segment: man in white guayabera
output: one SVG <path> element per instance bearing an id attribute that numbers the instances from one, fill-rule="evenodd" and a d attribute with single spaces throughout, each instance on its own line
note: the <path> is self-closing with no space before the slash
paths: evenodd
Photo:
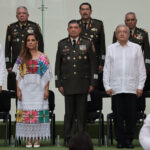
<path id="1" fill-rule="evenodd" d="M 146 77 L 146 74 L 144 62 L 142 51 L 140 46 L 136 44 L 129 41 L 128 42 L 129 34 L 129 28 L 125 25 L 119 25 L 116 29 L 116 36 L 118 41 L 115 43 L 110 45 L 107 50 L 104 68 L 104 75 L 103 80 L 105 89 L 108 95 L 112 96 L 112 108 L 114 115 L 114 120 L 115 132 L 117 143 L 117 148 L 134 148 L 134 145 L 132 143 L 134 136 L 136 124 L 136 97 L 140 97 L 142 94 L 145 81 Z"/>

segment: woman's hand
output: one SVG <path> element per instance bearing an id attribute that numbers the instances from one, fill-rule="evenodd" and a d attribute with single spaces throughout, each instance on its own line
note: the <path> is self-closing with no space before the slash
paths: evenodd
<path id="1" fill-rule="evenodd" d="M 45 89 L 44 94 L 44 100 L 47 100 L 49 96 L 49 90 Z"/>
<path id="2" fill-rule="evenodd" d="M 20 89 L 17 89 L 17 96 L 19 101 L 23 100 L 22 99 L 22 94 Z"/>

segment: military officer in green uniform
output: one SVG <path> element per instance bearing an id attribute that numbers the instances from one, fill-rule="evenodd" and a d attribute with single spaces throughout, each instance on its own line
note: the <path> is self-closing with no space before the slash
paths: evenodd
<path id="1" fill-rule="evenodd" d="M 136 14 L 133 12 L 128 12 L 125 16 L 125 24 L 129 27 L 130 31 L 130 35 L 129 39 L 131 42 L 139 44 L 141 47 L 143 52 L 144 58 L 147 74 L 147 78 L 145 84 L 144 91 L 146 91 L 150 90 L 150 47 L 149 43 L 148 32 L 143 29 L 136 27 L 137 21 Z M 145 97 L 143 96 L 137 99 L 137 111 L 145 110 Z M 114 33 L 113 39 L 113 43 L 117 41 L 115 34 Z"/>
<path id="2" fill-rule="evenodd" d="M 91 18 L 92 10 L 92 8 L 90 4 L 88 3 L 82 3 L 79 8 L 80 10 L 81 19 L 79 20 L 78 21 L 81 28 L 81 36 L 91 39 L 95 47 L 97 60 L 99 67 L 99 72 L 102 72 L 104 64 L 105 52 L 105 38 L 103 22 L 100 20 L 95 19 Z"/>
<path id="3" fill-rule="evenodd" d="M 80 21 L 79 19 L 78 21 L 81 28 L 81 36 L 92 40 L 93 43 L 96 51 L 96 55 L 98 67 L 98 82 L 97 86 L 94 91 L 90 93 L 91 101 L 88 101 L 88 111 L 95 110 L 96 110 L 101 107 L 102 109 L 102 99 L 99 91 L 105 91 L 104 88 L 102 78 L 103 80 L 103 70 L 105 55 L 105 36 L 103 22 L 100 20 L 94 19 L 91 17 L 92 11 L 92 7 L 90 3 L 83 3 L 79 6 L 79 10 L 81 17 Z M 92 122 L 94 121 L 91 116 L 91 118 L 88 118 L 88 121 Z"/>
<path id="4" fill-rule="evenodd" d="M 61 94 L 65 96 L 65 109 L 64 128 L 64 132 L 65 140 L 67 141 L 72 137 L 73 133 L 73 125 L 75 117 L 77 118 L 77 123 L 78 129 L 79 131 L 83 131 L 85 130 L 86 120 L 86 110 L 87 98 L 87 94 L 94 90 L 98 77 L 98 75 L 96 69 L 97 66 L 96 63 L 95 49 L 91 42 L 91 41 L 86 38 L 79 36 L 81 30 L 77 21 L 78 20 L 73 20 L 68 23 L 68 29 L 69 37 L 66 38 L 62 40 L 58 43 L 58 48 L 56 57 L 55 70 L 55 76 L 56 86 L 60 92 Z"/>
<path id="5" fill-rule="evenodd" d="M 8 24 L 6 36 L 5 49 L 6 67 L 9 73 L 10 71 L 11 73 L 14 64 L 17 58 L 18 57 L 21 50 L 22 46 L 24 43 L 25 36 L 29 33 L 33 33 L 37 34 L 37 35 L 39 39 L 38 49 L 43 52 L 43 40 L 41 32 L 41 30 L 38 24 L 31 21 L 28 21 L 28 18 L 29 16 L 27 8 L 23 6 L 21 6 L 17 8 L 16 12 L 16 16 L 18 20 L 18 21 L 9 25 Z"/>
<path id="6" fill-rule="evenodd" d="M 100 20 L 94 19 L 91 17 L 92 11 L 92 7 L 90 3 L 83 3 L 79 6 L 79 10 L 81 17 L 80 21 L 79 19 L 78 21 L 81 28 L 81 36 L 91 39 L 94 45 L 96 51 L 96 55 L 98 66 L 99 76 L 98 85 L 98 89 L 105 91 L 103 86 L 102 77 L 102 73 L 104 64 L 105 54 L 105 36 L 103 22 Z"/>

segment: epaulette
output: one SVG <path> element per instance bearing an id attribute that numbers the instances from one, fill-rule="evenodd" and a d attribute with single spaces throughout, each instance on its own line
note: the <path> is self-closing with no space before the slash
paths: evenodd
<path id="1" fill-rule="evenodd" d="M 95 22 L 103 23 L 103 21 L 101 20 L 91 18 L 92 21 Z"/>
<path id="2" fill-rule="evenodd" d="M 92 40 L 92 38 L 85 36 L 80 37 L 85 40 L 93 41 Z"/>
<path id="3" fill-rule="evenodd" d="M 64 42 L 65 41 L 69 39 L 67 38 L 69 37 L 65 38 L 59 41 L 58 43 Z"/>
<path id="4" fill-rule="evenodd" d="M 147 33 L 148 31 L 142 28 L 139 28 L 140 30 Z"/>
<path id="5" fill-rule="evenodd" d="M 28 20 L 28 23 L 36 25 L 38 24 L 32 21 Z"/>
<path id="6" fill-rule="evenodd" d="M 16 22 L 9 24 L 7 28 L 8 29 L 10 29 L 18 23 Z"/>

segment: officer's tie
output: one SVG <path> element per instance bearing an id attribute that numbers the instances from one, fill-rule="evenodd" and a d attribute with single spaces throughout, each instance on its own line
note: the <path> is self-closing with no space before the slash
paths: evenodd
<path id="1" fill-rule="evenodd" d="M 26 26 L 24 25 L 22 25 L 22 30 L 24 30 Z"/>
<path id="2" fill-rule="evenodd" d="M 73 46 L 75 49 L 76 44 L 76 40 L 73 40 Z"/>
<path id="3" fill-rule="evenodd" d="M 87 23 L 84 23 L 84 28 L 86 31 L 87 27 Z"/>
<path id="4" fill-rule="evenodd" d="M 132 38 L 132 30 L 130 30 L 130 38 Z"/>

